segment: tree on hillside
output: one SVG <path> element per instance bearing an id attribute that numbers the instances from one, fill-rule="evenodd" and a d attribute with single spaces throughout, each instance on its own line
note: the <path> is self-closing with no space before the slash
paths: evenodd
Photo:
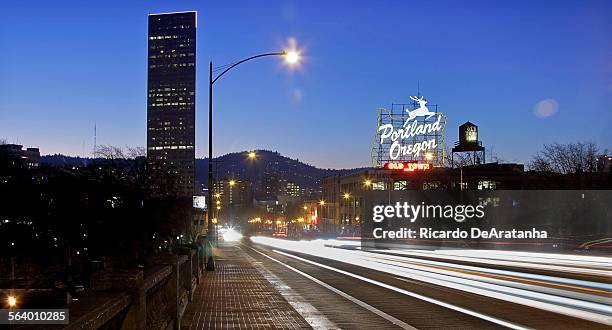
<path id="1" fill-rule="evenodd" d="M 127 146 L 125 147 L 109 145 L 101 145 L 96 148 L 95 156 L 98 157 L 108 159 L 133 159 L 146 156 L 146 150 L 142 147 L 131 147 Z"/>
<path id="2" fill-rule="evenodd" d="M 115 170 L 114 174 L 125 176 L 132 180 L 135 187 L 140 189 L 145 192 L 146 197 L 155 198 L 177 198 L 179 193 L 178 182 L 178 175 L 175 169 L 156 161 L 146 160 L 146 150 L 142 147 L 137 147 L 106 145 L 97 146 L 95 156 L 102 159 L 102 165 L 105 165 Z"/>

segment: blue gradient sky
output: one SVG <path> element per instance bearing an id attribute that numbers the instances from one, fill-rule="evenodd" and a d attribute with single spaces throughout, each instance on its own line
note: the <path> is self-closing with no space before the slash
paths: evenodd
<path id="1" fill-rule="evenodd" d="M 224 77 L 215 86 L 216 154 L 255 148 L 271 149 L 321 167 L 349 167 L 369 165 L 376 118 L 375 108 L 406 101 L 420 83 L 420 92 L 448 116 L 447 141 L 457 140 L 457 125 L 468 120 L 480 125 L 480 138 L 486 146 L 493 146 L 494 153 L 508 161 L 526 162 L 544 143 L 592 140 L 607 148 L 612 147 L 612 1 L 264 1 L 215 1 L 106 1 L 3 1 L 0 5 L 0 115 L 0 137 L 29 146 L 39 146 L 43 154 L 60 153 L 79 155 L 92 152 L 94 121 L 98 128 L 98 144 L 142 146 L 146 144 L 146 95 L 147 13 L 198 10 L 197 156 L 207 155 L 207 65 L 212 58 L 217 66 L 257 53 L 280 50 L 290 36 L 296 38 L 307 56 L 301 70 L 290 72 L 275 57 L 248 63 Z M 538 102 L 551 98 L 559 104 L 556 115 L 540 119 L 532 112 Z"/>

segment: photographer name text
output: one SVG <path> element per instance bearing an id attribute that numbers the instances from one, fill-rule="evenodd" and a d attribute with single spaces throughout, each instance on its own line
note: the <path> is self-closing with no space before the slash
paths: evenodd
<path id="1" fill-rule="evenodd" d="M 539 230 L 532 228 L 528 230 L 519 230 L 515 229 L 505 230 L 500 230 L 493 228 L 484 230 L 484 229 L 477 228 L 446 230 L 435 230 L 429 227 L 424 227 L 416 229 L 403 228 L 395 230 L 385 230 L 381 228 L 377 228 L 373 230 L 373 238 L 378 239 L 468 239 L 528 239 L 532 238 L 539 239 L 544 239 L 548 237 L 547 231 Z"/>

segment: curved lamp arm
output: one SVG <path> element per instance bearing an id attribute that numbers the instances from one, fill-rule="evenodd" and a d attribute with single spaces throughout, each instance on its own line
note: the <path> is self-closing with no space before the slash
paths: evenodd
<path id="1" fill-rule="evenodd" d="M 252 56 L 235 63 L 226 69 L 213 80 L 212 79 L 211 85 L 213 84 L 222 76 L 227 72 L 238 65 L 253 59 L 261 57 L 270 56 L 284 56 L 288 53 L 284 51 L 282 52 L 268 53 Z"/>

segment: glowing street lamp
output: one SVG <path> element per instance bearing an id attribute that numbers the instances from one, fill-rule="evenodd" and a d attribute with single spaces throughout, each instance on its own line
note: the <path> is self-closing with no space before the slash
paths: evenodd
<path id="1" fill-rule="evenodd" d="M 300 58 L 300 54 L 296 51 L 288 51 L 284 52 L 285 60 L 288 64 L 293 65 L 297 64 L 299 62 Z"/>
<path id="2" fill-rule="evenodd" d="M 370 187 L 372 185 L 372 181 L 370 179 L 366 179 L 364 182 L 364 184 L 366 187 Z"/>
<path id="3" fill-rule="evenodd" d="M 308 208 L 305 204 L 303 207 L 304 210 L 308 210 Z"/>
<path id="4" fill-rule="evenodd" d="M 219 199 L 221 196 L 221 194 L 220 193 L 216 193 L 215 196 L 215 198 Z"/>
<path id="5" fill-rule="evenodd" d="M 230 180 L 229 183 L 230 186 L 234 186 L 236 184 L 235 180 Z"/>
<path id="6" fill-rule="evenodd" d="M 319 205 L 322 206 L 326 205 L 325 204 L 325 202 L 326 201 L 323 200 L 319 201 Z"/>
<path id="7" fill-rule="evenodd" d="M 425 159 L 428 160 L 432 160 L 433 158 L 433 153 L 429 152 L 427 153 L 425 153 Z"/>
<path id="8" fill-rule="evenodd" d="M 350 198 L 350 194 L 347 192 L 348 193 L 344 193 L 343 196 L 344 199 L 349 199 Z"/>
<path id="9" fill-rule="evenodd" d="M 14 308 L 17 304 L 17 300 L 15 296 L 12 295 L 7 298 L 7 301 L 10 308 Z"/>
<path id="10" fill-rule="evenodd" d="M 248 158 L 251 159 L 255 159 L 257 155 L 256 154 L 254 151 L 252 151 L 248 153 Z"/>

